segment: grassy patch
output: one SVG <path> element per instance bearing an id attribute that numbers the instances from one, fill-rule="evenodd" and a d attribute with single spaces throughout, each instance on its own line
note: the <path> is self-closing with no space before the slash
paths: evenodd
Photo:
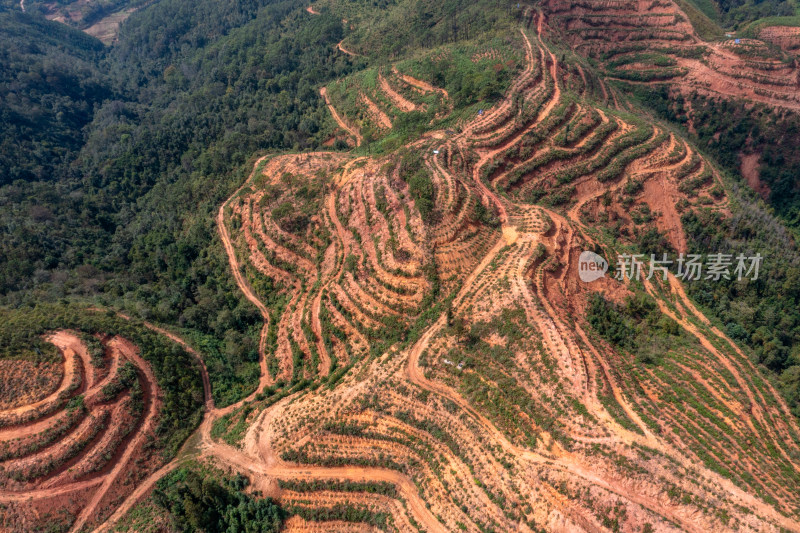
<path id="1" fill-rule="evenodd" d="M 693 3 L 689 0 L 675 0 L 687 16 L 695 30 L 702 39 L 709 41 L 721 39 L 724 35 L 724 32 L 717 22 L 713 20 L 705 13 Z"/>

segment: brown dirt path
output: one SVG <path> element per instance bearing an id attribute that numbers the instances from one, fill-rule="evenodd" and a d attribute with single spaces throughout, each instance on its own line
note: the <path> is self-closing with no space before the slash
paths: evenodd
<path id="1" fill-rule="evenodd" d="M 726 356 L 720 352 L 704 333 L 699 330 L 696 326 L 684 317 L 679 317 L 658 297 L 652 284 L 648 281 L 644 284 L 650 294 L 654 296 L 662 312 L 677 322 L 686 330 L 696 337 L 703 347 L 711 353 L 726 369 L 733 376 L 742 392 L 746 395 L 750 413 L 758 422 L 761 427 L 777 442 L 784 442 L 784 436 L 777 433 L 778 429 L 775 425 L 776 419 L 767 419 L 762 408 L 767 402 L 758 391 L 754 392 L 741 373 L 739 368 Z M 677 295 L 686 310 L 711 328 L 712 332 L 721 340 L 726 341 L 744 360 L 748 360 L 738 347 L 720 331 L 711 325 L 706 317 L 699 312 L 689 299 L 682 287 L 678 288 L 679 283 L 674 276 L 670 275 L 670 285 L 676 285 L 673 294 Z M 786 461 L 799 471 L 800 465 L 797 460 L 790 456 L 784 447 L 779 445 L 777 448 Z M 775 400 L 788 409 L 775 391 L 771 391 Z M 725 406 L 736 413 L 736 406 L 725 401 Z M 758 433 L 748 416 L 748 422 L 753 432 Z M 795 445 L 794 453 L 800 452 Z M 794 431 L 797 432 L 797 427 L 793 427 Z M 787 439 L 787 445 L 792 441 Z M 755 373 L 758 369 L 752 369 Z"/>
<path id="2" fill-rule="evenodd" d="M 356 57 L 360 55 L 345 48 L 343 45 L 344 40 L 343 40 L 338 43 L 337 44 L 337 49 L 341 52 L 352 57 Z"/>
<path id="3" fill-rule="evenodd" d="M 388 97 L 397 108 L 404 112 L 411 112 L 417 110 L 417 105 L 410 101 L 393 89 L 383 75 L 379 73 L 378 78 L 379 84 L 381 89 Z"/>
<path id="4" fill-rule="evenodd" d="M 410 511 L 424 527 L 426 531 L 433 533 L 447 533 L 448 531 L 433 515 L 419 496 L 416 486 L 408 477 L 396 471 L 386 469 L 353 467 L 335 467 L 292 466 L 288 467 L 279 467 L 266 471 L 270 476 L 291 478 L 297 480 L 335 480 L 385 482 L 395 485 L 407 503 Z"/>
<path id="5" fill-rule="evenodd" d="M 392 123 L 389 117 L 377 105 L 377 104 L 364 94 L 361 92 L 360 97 L 361 101 L 366 105 L 370 118 L 376 123 L 379 128 L 386 129 L 392 129 Z"/>
<path id="6" fill-rule="evenodd" d="M 94 478 L 89 480 L 73 483 L 59 487 L 45 490 L 37 490 L 21 492 L 13 491 L 4 491 L 0 490 L 0 502 L 8 503 L 15 502 L 23 502 L 62 496 L 65 497 L 78 491 L 88 489 L 100 484 L 104 478 Z"/>
<path id="7" fill-rule="evenodd" d="M 326 87 L 322 87 L 320 90 L 320 94 L 324 99 L 334 119 L 340 127 L 346 131 L 356 139 L 356 146 L 360 146 L 363 142 L 363 138 L 360 132 L 355 128 L 347 124 L 347 123 L 339 114 L 331 102 L 328 96 Z"/>
<path id="8" fill-rule="evenodd" d="M 344 267 L 344 261 L 347 255 L 347 246 L 345 236 L 345 231 L 338 217 L 336 210 L 336 198 L 337 191 L 330 192 L 326 199 L 325 206 L 329 217 L 334 225 L 341 249 L 341 261 L 336 272 L 323 274 L 329 279 L 318 291 L 312 303 L 311 318 L 311 325 L 316 339 L 315 343 L 320 360 L 318 368 L 318 371 L 321 376 L 326 376 L 330 373 L 331 363 L 331 359 L 323 341 L 323 333 L 320 318 L 322 295 L 332 282 L 339 278 L 343 271 Z M 342 172 L 346 173 L 349 167 L 347 165 Z M 344 181 L 347 179 L 342 177 L 340 181 Z"/>
<path id="9" fill-rule="evenodd" d="M 575 476 L 641 506 L 689 531 L 709 531 L 709 522 L 686 507 L 670 502 L 655 483 L 629 479 L 597 468 L 577 455 L 566 452 L 553 444 L 548 451 L 543 449 L 532 450 L 516 446 L 489 420 L 446 384 L 427 379 L 419 365 L 421 355 L 447 323 L 444 312 L 408 351 L 404 371 L 411 381 L 422 388 L 450 399 L 466 412 L 501 450 L 528 466 L 541 465 Z M 243 451 L 211 440 L 210 431 L 213 421 L 236 406 L 208 411 L 199 431 L 200 447 L 205 457 L 214 457 L 225 465 L 271 481 L 276 477 L 316 479 L 384 480 L 395 484 L 403 495 L 416 519 L 432 531 L 444 531 L 443 527 L 427 509 L 413 482 L 398 472 L 384 469 L 353 467 L 325 467 L 284 464 L 276 457 L 269 440 L 259 435 L 262 424 L 272 425 L 271 415 L 278 415 L 282 405 L 295 398 L 289 397 L 265 410 L 246 436 Z M 454 305 L 464 299 L 474 287 L 476 282 L 504 247 L 513 242 L 523 241 L 526 237 L 517 227 L 510 225 L 504 202 L 492 189 L 475 180 L 487 200 L 497 205 L 503 222 L 503 234 L 468 276 L 455 299 Z M 239 271 L 239 266 L 224 223 L 222 207 L 217 220 L 230 264 L 241 290 L 257 301 Z M 112 516 L 117 520 L 149 491 L 154 482 L 179 463 L 173 462 L 152 476 L 136 490 Z M 537 124 L 552 111 L 560 98 L 557 59 L 548 49 L 556 92 L 537 118 Z M 795 523 L 776 514 L 775 509 L 752 497 L 746 501 L 762 514 L 792 529 L 796 529 Z M 551 493 L 552 498 L 562 500 L 558 508 L 587 528 L 594 527 L 593 523 L 583 520 L 559 494 Z M 359 138 L 341 119 L 329 101 L 324 87 L 320 92 L 338 123 L 347 131 Z M 340 224 L 335 216 L 335 197 L 332 193 L 325 202 L 338 233 Z M 202 367 L 204 389 L 209 387 L 206 369 Z M 538 32 L 541 37 L 543 19 L 539 17 Z M 344 233 L 339 233 L 340 238 L 346 251 Z M 589 339 L 581 332 L 584 343 L 590 345 Z M 557 214 L 544 210 L 555 221 Z M 318 315 L 319 306 L 311 305 L 317 309 L 311 313 Z M 464 142 L 459 137 L 451 142 Z M 264 306 L 255 302 L 260 311 Z M 348 178 L 342 175 L 342 180 L 345 184 Z M 114 522 L 110 519 L 104 527 Z"/>
<path id="10" fill-rule="evenodd" d="M 80 342 L 73 334 L 66 332 L 57 332 L 46 339 L 57 347 L 64 358 L 64 370 L 60 384 L 53 392 L 44 398 L 36 402 L 0 411 L 1 415 L 11 415 L 17 417 L 56 401 L 60 395 L 70 386 L 76 373 L 81 372 L 78 362 L 79 354 L 78 350 Z"/>
<path id="11" fill-rule="evenodd" d="M 120 337 L 115 337 L 110 341 L 109 345 L 113 350 L 117 350 L 129 360 L 134 362 L 144 375 L 145 396 L 149 398 L 149 406 L 143 422 L 138 432 L 128 444 L 121 456 L 108 474 L 104 476 L 101 486 L 96 490 L 88 504 L 84 507 L 71 528 L 71 532 L 80 531 L 89 519 L 96 511 L 98 506 L 110 488 L 116 481 L 130 461 L 133 454 L 144 443 L 145 439 L 150 438 L 150 433 L 155 430 L 155 421 L 160 404 L 160 392 L 157 384 L 157 380 L 149 364 L 141 357 L 137 348 L 129 341 Z"/>
<path id="12" fill-rule="evenodd" d="M 225 223 L 225 215 L 224 208 L 228 205 L 229 199 L 219 209 L 217 217 L 217 226 L 229 261 L 229 265 L 238 287 L 249 301 L 255 305 L 261 314 L 264 321 L 259 344 L 259 353 L 261 372 L 261 377 L 257 392 L 259 392 L 271 384 L 272 380 L 268 369 L 265 350 L 270 321 L 268 309 L 255 294 L 247 281 L 242 274 L 240 266 Z M 256 161 L 253 171 L 248 179 L 230 198 L 236 197 L 241 190 L 251 182 L 261 162 L 265 160 L 266 156 Z"/>
<path id="13" fill-rule="evenodd" d="M 426 93 L 431 92 L 437 92 L 441 94 L 446 98 L 449 98 L 449 94 L 446 89 L 435 87 L 427 82 L 420 80 L 409 75 L 400 73 L 395 67 L 393 72 L 398 75 L 406 83 Z"/>

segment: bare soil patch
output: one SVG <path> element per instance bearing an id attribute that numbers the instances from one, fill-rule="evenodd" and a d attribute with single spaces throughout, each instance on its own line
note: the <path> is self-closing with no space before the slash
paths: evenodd
<path id="1" fill-rule="evenodd" d="M 740 154 L 740 170 L 742 175 L 750 187 L 760 195 L 763 199 L 768 199 L 770 194 L 770 190 L 768 185 L 760 180 L 760 175 L 759 171 L 761 154 L 757 153 L 747 154 L 748 155 Z"/>

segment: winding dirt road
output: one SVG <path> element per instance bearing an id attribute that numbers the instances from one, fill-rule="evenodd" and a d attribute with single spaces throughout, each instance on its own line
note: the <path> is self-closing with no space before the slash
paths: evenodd
<path id="1" fill-rule="evenodd" d="M 79 515 L 71 529 L 71 533 L 80 531 L 92 515 L 96 512 L 99 505 L 111 487 L 117 480 L 130 461 L 133 454 L 144 442 L 155 428 L 155 421 L 160 404 L 158 397 L 157 380 L 149 363 L 141 357 L 136 346 L 129 341 L 120 337 L 114 337 L 108 345 L 113 349 L 118 351 L 135 364 L 144 374 L 145 397 L 148 401 L 148 407 L 144 422 L 117 461 L 110 472 L 104 477 L 101 485 L 94 493 L 91 499 Z"/>
<path id="2" fill-rule="evenodd" d="M 405 74 L 400 73 L 395 67 L 394 72 L 406 83 L 425 93 L 433 92 L 437 92 L 441 94 L 446 98 L 450 97 L 448 91 L 442 88 L 435 87 L 429 83 Z"/>
<path id="3" fill-rule="evenodd" d="M 320 90 L 320 94 L 324 99 L 333 117 L 339 126 L 346 131 L 356 139 L 356 146 L 360 146 L 363 142 L 363 138 L 360 132 L 355 128 L 350 126 L 339 114 L 331 102 L 328 96 L 326 87 L 322 87 Z"/>
<path id="4" fill-rule="evenodd" d="M 405 475 L 391 469 L 351 467 L 330 468 L 305 465 L 294 466 L 283 462 L 274 455 L 268 442 L 257 437 L 255 432 L 249 431 L 244 452 L 211 439 L 211 429 L 215 420 L 252 400 L 254 395 L 224 409 L 215 408 L 211 399 L 210 380 L 201 356 L 179 337 L 152 324 L 145 325 L 185 347 L 197 359 L 202 374 L 207 410 L 196 437 L 190 437 L 190 442 L 199 438 L 199 443 L 193 443 L 200 451 L 201 457 L 212 457 L 237 470 L 270 479 L 281 478 L 362 481 L 385 481 L 397 486 L 415 519 L 430 532 L 443 533 L 447 531 L 430 512 L 425 503 L 420 497 L 415 484 Z M 181 465 L 190 454 L 184 449 L 176 458 L 139 484 L 130 495 L 96 531 L 110 531 L 117 522 L 148 494 L 157 481 Z M 217 221 L 229 262 L 240 289 L 259 308 L 267 321 L 266 306 L 257 298 L 240 272 L 239 264 L 224 221 L 225 202 L 219 211 Z M 325 205 L 331 210 L 333 221 L 341 231 L 340 238 L 344 244 L 343 230 L 335 214 L 335 191 L 331 193 Z M 261 413 L 263 417 L 291 398 L 287 398 Z M 231 198 L 235 197 L 254 175 L 263 158 L 256 162 L 255 168 L 249 179 Z M 266 367 L 262 363 L 261 391 L 265 382 Z"/>
<path id="5" fill-rule="evenodd" d="M 89 358 L 85 351 L 80 345 L 80 341 L 73 335 L 67 332 L 56 332 L 47 339 L 58 348 L 64 358 L 64 370 L 60 384 L 51 394 L 33 403 L 18 406 L 14 408 L 0 410 L 0 415 L 6 416 L 19 417 L 56 401 L 63 392 L 70 387 L 76 374 L 82 372 L 77 364 L 79 356 L 86 363 Z M 88 379 L 89 383 L 86 387 L 91 386 L 91 379 Z M 93 372 L 91 365 L 87 372 Z"/>
<path id="6" fill-rule="evenodd" d="M 269 311 L 255 294 L 247 281 L 241 273 L 241 268 L 226 225 L 224 210 L 230 199 L 219 208 L 217 218 L 217 226 L 227 256 L 232 273 L 239 288 L 248 300 L 256 306 L 262 316 L 264 323 L 260 336 L 259 353 L 261 372 L 260 383 L 254 395 L 273 383 L 268 369 L 265 350 L 270 321 Z M 230 198 L 234 198 L 251 182 L 262 162 L 266 160 L 268 156 L 264 156 L 257 160 L 250 176 L 245 182 Z"/>
<path id="7" fill-rule="evenodd" d="M 708 523 L 689 508 L 672 502 L 654 485 L 596 469 L 582 457 L 564 450 L 551 439 L 544 438 L 549 448 L 530 449 L 514 445 L 497 426 L 448 385 L 426 378 L 419 359 L 447 324 L 447 315 L 445 310 L 406 352 L 405 374 L 411 382 L 423 389 L 452 401 L 477 423 L 492 444 L 526 467 L 542 465 L 576 477 L 637 504 L 689 531 L 707 531 Z M 268 480 L 279 478 L 318 480 L 384 481 L 396 485 L 416 521 L 432 532 L 445 532 L 445 528 L 428 509 L 412 480 L 397 471 L 379 468 L 345 467 L 327 467 L 287 464 L 276 457 L 269 438 L 260 431 L 274 421 L 270 418 L 294 398 L 289 397 L 264 410 L 247 433 L 241 450 L 213 440 L 210 435 L 213 421 L 252 400 L 252 396 L 224 409 L 215 408 L 211 399 L 210 381 L 201 356 L 194 350 L 189 351 L 200 361 L 207 412 L 194 440 L 201 457 L 212 457 L 235 470 Z M 481 156 L 473 170 L 475 185 L 487 201 L 496 206 L 503 228 L 502 234 L 464 281 L 453 302 L 455 308 L 474 291 L 478 281 L 506 247 L 515 244 L 535 245 L 540 237 L 511 224 L 507 207 L 516 208 L 480 179 L 480 170 L 501 151 L 492 149 Z M 244 277 L 225 223 L 225 210 L 229 200 L 218 211 L 217 224 L 232 272 L 239 288 L 260 311 L 265 321 L 259 353 L 262 373 L 258 392 L 270 382 L 264 350 L 269 313 Z M 689 463 L 682 453 L 648 430 L 612 379 L 610 368 L 603 366 L 603 370 L 610 381 L 614 396 L 631 419 L 645 431 L 640 443 L 668 452 L 681 463 Z M 140 484 L 99 530 L 106 531 L 148 493 L 156 481 L 181 464 L 185 456 L 177 458 Z M 708 476 L 766 517 L 788 529 L 797 530 L 797 524 L 781 515 L 772 507 L 716 476 Z M 527 131 L 537 125 L 553 111 L 561 98 L 556 57 L 544 44 L 541 38 L 543 19 L 540 13 L 537 29 L 542 50 L 550 57 L 550 75 L 554 81 L 554 92 Z M 585 529 L 595 530 L 594 520 L 545 483 L 543 487 L 550 500 Z M 556 223 L 558 233 L 566 233 L 568 246 L 584 229 L 578 219 L 578 209 L 571 210 L 566 218 L 552 210 L 541 208 L 542 212 Z M 326 285 L 340 274 L 347 252 L 345 231 L 336 215 L 336 190 L 325 198 L 325 206 L 342 244 L 342 260 L 335 274 L 331 271 Z M 326 89 L 319 90 L 337 123 L 361 144 L 361 135 L 345 123 L 330 103 Z M 321 324 L 312 318 L 312 325 L 320 354 L 320 373 L 330 368 L 330 356 L 320 349 Z M 708 350 L 715 350 L 714 345 L 687 320 L 682 320 L 673 315 L 684 327 L 693 333 Z M 545 304 L 543 314 L 555 321 L 560 320 L 552 306 Z M 468 129 L 448 141 L 457 145 L 466 142 Z M 319 316 L 321 300 L 318 296 L 312 302 L 312 315 Z M 555 336 L 556 348 L 569 351 L 570 347 L 559 336 Z M 181 339 L 163 330 L 155 329 L 188 347 Z M 262 157 L 247 182 L 231 198 L 235 196 L 253 179 Z M 581 329 L 579 335 L 584 344 L 592 346 L 586 335 Z M 533 54 L 530 41 L 523 32 L 531 61 Z M 682 298 L 685 307 L 696 312 L 688 298 Z M 764 398 L 756 398 L 744 384 L 754 403 L 763 402 Z M 502 146 L 503 151 L 520 139 L 516 137 Z M 559 335 L 566 335 L 566 324 L 559 324 Z M 697 311 L 696 318 L 707 325 L 709 321 Z M 629 432 L 620 434 L 624 439 L 634 439 Z M 444 90 L 417 85 L 420 90 Z M 765 418 L 758 417 L 760 425 L 769 423 Z M 518 270 L 522 270 L 526 262 L 520 260 Z M 437 158 L 436 167 L 444 172 Z M 659 305 L 667 307 L 658 296 Z M 595 359 L 604 361 L 596 352 Z M 736 368 L 728 368 L 736 376 Z M 510 99 L 502 104 L 510 105 Z"/>
<path id="8" fill-rule="evenodd" d="M 352 57 L 356 57 L 360 55 L 347 49 L 343 46 L 344 39 L 338 43 L 337 44 L 337 49 L 341 52 L 347 55 Z"/>
<path id="9" fill-rule="evenodd" d="M 392 87 L 380 72 L 378 78 L 381 90 L 385 93 L 397 108 L 404 112 L 411 112 L 418 109 L 417 105 L 407 99 Z"/>

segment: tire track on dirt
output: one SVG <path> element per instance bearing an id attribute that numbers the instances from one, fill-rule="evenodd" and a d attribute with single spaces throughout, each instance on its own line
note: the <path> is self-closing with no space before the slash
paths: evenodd
<path id="1" fill-rule="evenodd" d="M 113 348 L 118 350 L 129 360 L 133 361 L 144 375 L 144 386 L 146 390 L 145 396 L 149 398 L 149 404 L 147 413 L 143 422 L 137 433 L 128 444 L 118 461 L 111 470 L 103 479 L 102 484 L 94 494 L 88 504 L 78 516 L 70 531 L 77 532 L 81 530 L 117 479 L 128 464 L 133 454 L 144 442 L 145 438 L 149 438 L 150 432 L 155 430 L 154 425 L 160 404 L 157 380 L 149 364 L 140 355 L 137 348 L 129 341 L 120 337 L 114 337 L 109 344 Z"/>
<path id="2" fill-rule="evenodd" d="M 378 76 L 379 85 L 382 91 L 387 95 L 394 105 L 398 107 L 402 111 L 406 113 L 416 111 L 419 107 L 409 100 L 393 89 L 381 72 Z"/>
<path id="3" fill-rule="evenodd" d="M 250 176 L 240 188 L 219 208 L 216 221 L 218 229 L 229 263 L 230 268 L 239 289 L 249 301 L 254 304 L 261 314 L 264 322 L 261 332 L 259 344 L 259 355 L 261 371 L 259 384 L 256 393 L 273 384 L 267 365 L 266 344 L 270 323 L 269 311 L 263 303 L 255 294 L 247 281 L 241 273 L 241 269 L 225 221 L 225 208 L 231 200 L 237 196 L 253 179 L 261 163 L 266 160 L 267 155 L 257 160 Z"/>
<path id="4" fill-rule="evenodd" d="M 660 490 L 649 482 L 641 482 L 602 472 L 576 455 L 565 451 L 554 443 L 549 450 L 536 451 L 514 445 L 493 423 L 453 389 L 443 383 L 428 379 L 419 365 L 421 356 L 447 324 L 444 311 L 405 353 L 404 373 L 411 382 L 424 389 L 451 400 L 479 425 L 499 448 L 522 463 L 547 467 L 581 479 L 630 501 L 691 531 L 708 530 L 708 523 L 685 508 L 671 503 Z M 198 432 L 203 457 L 214 457 L 226 465 L 268 480 L 283 477 L 332 480 L 337 479 L 384 481 L 394 484 L 409 503 L 410 510 L 429 531 L 445 531 L 444 526 L 429 512 L 414 483 L 405 475 L 393 470 L 365 467 L 330 467 L 285 464 L 276 457 L 270 441 L 259 434 L 263 424 L 271 424 L 270 415 L 274 414 L 294 397 L 289 397 L 264 410 L 245 437 L 244 452 L 210 438 L 211 426 L 222 414 L 243 405 L 251 397 L 223 410 L 210 407 Z M 504 200 L 491 188 L 484 185 L 477 173 L 473 173 L 473 180 L 488 202 L 497 206 L 502 224 L 503 234 L 469 274 L 453 301 L 457 305 L 473 290 L 479 278 L 506 246 L 532 238 L 511 224 Z M 224 208 L 230 200 L 220 208 L 217 221 L 230 265 L 240 289 L 258 307 L 265 319 L 265 329 L 268 315 L 266 308 L 252 292 L 241 273 L 224 221 Z M 132 495 L 113 515 L 116 521 L 152 488 L 153 483 L 180 463 L 174 461 L 149 478 L 145 484 L 138 486 Z M 553 78 L 555 90 L 550 100 L 537 116 L 534 127 L 551 113 L 561 98 L 558 76 L 558 63 L 554 54 L 542 44 L 543 65 L 545 49 L 550 58 L 550 73 Z M 567 516 L 574 516 L 577 524 L 589 529 L 595 528 L 594 520 L 586 517 L 554 489 L 550 494 L 550 501 Z M 344 229 L 336 216 L 336 194 L 331 192 L 324 202 L 342 245 L 343 260 L 347 252 Z M 797 527 L 794 523 L 777 514 L 776 510 L 751 496 L 744 499 L 761 513 L 784 525 Z M 322 339 L 319 318 L 322 288 L 312 303 L 312 327 L 319 343 Z M 664 450 L 680 461 L 683 457 L 678 451 L 666 445 L 648 433 L 641 441 Z M 323 87 L 320 92 L 338 124 L 361 143 L 360 135 L 347 126 L 332 106 Z M 611 382 L 615 397 L 626 412 L 635 414 L 635 410 L 626 403 L 621 391 Z M 260 349 L 262 376 L 258 390 L 263 390 L 264 376 L 268 374 L 261 344 Z M 210 385 L 205 367 L 201 366 L 205 397 L 210 397 Z M 463 134 L 451 140 L 462 151 L 469 125 Z M 540 13 L 537 30 L 541 42 L 543 18 Z M 587 346 L 593 346 L 581 329 L 579 336 Z M 491 157 L 479 159 L 476 170 L 482 168 Z M 320 351 L 320 370 L 324 369 L 323 352 L 331 360 L 326 352 Z M 554 221 L 559 217 L 555 212 L 543 209 Z M 581 223 L 576 221 L 575 232 L 583 233 Z M 545 308 L 548 315 L 556 315 L 555 310 L 550 306 Z M 592 347 L 592 352 L 600 362 L 604 359 Z M 567 246 L 573 246 L 573 234 L 569 235 Z M 444 173 L 437 156 L 434 164 Z M 531 48 L 530 42 L 525 35 L 526 47 Z M 325 286 L 339 275 L 332 275 Z M 563 323 L 561 334 L 568 334 Z M 348 178 L 344 174 L 340 179 L 345 183 Z M 563 220 L 565 226 L 570 226 L 570 220 Z M 631 417 L 640 426 L 642 420 Z M 610 370 L 601 363 L 605 373 Z M 730 491 L 741 497 L 741 492 Z M 521 259 L 517 268 L 523 268 Z M 562 230 L 572 231 L 571 227 Z"/>

